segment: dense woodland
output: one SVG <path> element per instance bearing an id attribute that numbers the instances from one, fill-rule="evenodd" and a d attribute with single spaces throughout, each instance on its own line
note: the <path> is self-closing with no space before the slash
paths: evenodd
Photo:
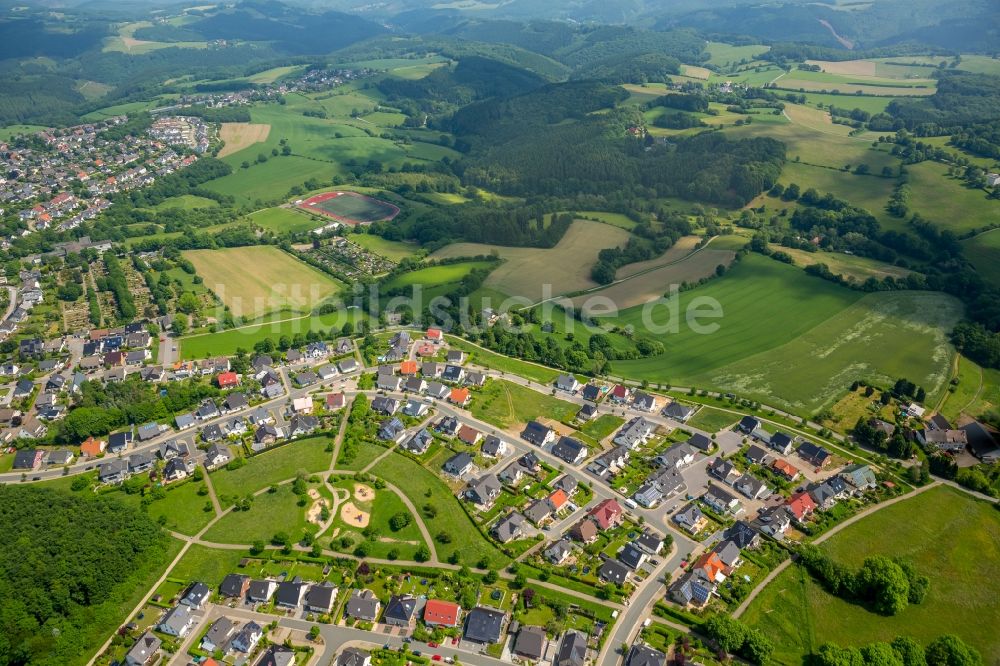
<path id="1" fill-rule="evenodd" d="M 164 556 L 166 536 L 146 515 L 107 496 L 84 497 L 62 491 L 31 486 L 0 486 L 0 520 L 6 537 L 0 542 L 0 659 L 2 666 L 60 666 L 78 659 L 103 636 L 95 633 L 120 620 L 118 603 L 135 592 L 139 573 Z"/>

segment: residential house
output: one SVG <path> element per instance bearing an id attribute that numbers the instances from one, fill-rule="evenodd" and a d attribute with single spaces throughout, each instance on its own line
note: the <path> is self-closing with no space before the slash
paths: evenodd
<path id="1" fill-rule="evenodd" d="M 220 586 L 220 595 L 227 598 L 242 599 L 246 596 L 251 580 L 249 576 L 241 574 L 227 574 L 224 578 Z"/>
<path id="2" fill-rule="evenodd" d="M 179 602 L 195 609 L 200 609 L 209 599 L 211 595 L 211 589 L 203 583 L 199 582 L 193 582 L 187 589 Z"/>
<path id="3" fill-rule="evenodd" d="M 467 498 L 475 504 L 482 510 L 487 510 L 491 508 L 496 500 L 502 492 L 502 485 L 499 479 L 494 474 L 488 474 L 470 483 L 469 487 L 465 493 Z"/>
<path id="4" fill-rule="evenodd" d="M 618 384 L 613 387 L 609 393 L 609 399 L 613 402 L 619 404 L 624 404 L 628 402 L 632 393 L 629 388 L 621 384 Z"/>
<path id="5" fill-rule="evenodd" d="M 597 385 L 587 383 L 581 390 L 581 395 L 586 401 L 595 402 L 600 398 L 601 390 Z"/>
<path id="6" fill-rule="evenodd" d="M 253 666 L 295 666 L 296 660 L 296 652 L 289 648 L 279 645 L 271 645 L 263 652 L 257 661 Z M 206 662 L 202 662 L 201 666 L 208 666 Z"/>
<path id="7" fill-rule="evenodd" d="M 552 447 L 552 454 L 570 464 L 577 465 L 587 458 L 588 448 L 581 442 L 573 438 L 564 436 L 560 438 L 558 442 Z"/>
<path id="8" fill-rule="evenodd" d="M 446 365 L 441 376 L 445 381 L 453 383 L 459 383 L 463 381 L 465 377 L 465 371 L 461 366 L 455 365 Z"/>
<path id="9" fill-rule="evenodd" d="M 521 626 L 513 645 L 512 652 L 519 657 L 531 661 L 539 661 L 545 653 L 546 647 L 548 642 L 545 629 L 538 626 Z"/>
<path id="10" fill-rule="evenodd" d="M 151 632 L 147 631 L 137 640 L 125 655 L 125 662 L 126 666 L 147 666 L 152 663 L 157 656 L 161 645 L 161 640 Z"/>
<path id="11" fill-rule="evenodd" d="M 568 630 L 563 634 L 551 666 L 585 666 L 587 654 L 587 637 L 584 633 L 574 630 Z"/>
<path id="12" fill-rule="evenodd" d="M 344 649 L 338 656 L 335 662 L 335 666 L 370 666 L 371 662 L 371 655 L 366 651 L 354 647 Z"/>
<path id="13" fill-rule="evenodd" d="M 438 423 L 434 425 L 434 429 L 444 435 L 451 437 L 456 435 L 461 424 L 455 417 L 443 417 Z"/>
<path id="14" fill-rule="evenodd" d="M 494 435 L 490 435 L 486 437 L 481 446 L 481 451 L 484 456 L 492 458 L 500 458 L 507 454 L 508 446 L 505 441 Z"/>
<path id="15" fill-rule="evenodd" d="M 996 436 L 982 424 L 977 421 L 973 421 L 960 428 L 966 433 L 969 445 L 973 454 L 983 462 L 987 464 L 992 464 L 1000 461 L 1000 445 L 998 445 Z"/>
<path id="16" fill-rule="evenodd" d="M 415 454 L 420 455 L 427 451 L 433 441 L 433 436 L 426 428 L 422 428 L 402 443 L 403 448 Z"/>
<path id="17" fill-rule="evenodd" d="M 128 476 L 128 464 L 126 460 L 120 459 L 114 459 L 101 463 L 98 467 L 98 480 L 102 483 L 115 484 L 124 481 Z"/>
<path id="18" fill-rule="evenodd" d="M 731 461 L 718 457 L 709 463 L 708 470 L 711 475 L 728 485 L 732 485 L 741 476 L 740 472 Z"/>
<path id="19" fill-rule="evenodd" d="M 246 595 L 248 600 L 255 603 L 266 603 L 272 598 L 277 588 L 277 584 L 275 581 L 264 579 L 266 580 L 252 580 L 248 586 Z"/>
<path id="20" fill-rule="evenodd" d="M 279 583 L 275 595 L 275 605 L 286 608 L 296 608 L 300 605 L 309 585 L 296 577 L 292 580 L 286 580 Z"/>
<path id="21" fill-rule="evenodd" d="M 383 420 L 380 424 L 378 432 L 378 438 L 384 441 L 389 441 L 399 443 L 406 436 L 405 426 L 401 420 L 397 417 L 393 417 L 388 419 Z"/>
<path id="22" fill-rule="evenodd" d="M 216 468 L 226 464 L 231 460 L 231 454 L 227 446 L 223 444 L 212 444 L 206 451 L 205 465 L 210 468 Z"/>
<path id="23" fill-rule="evenodd" d="M 328 582 L 318 584 L 310 584 L 307 589 L 303 600 L 305 609 L 310 612 L 316 613 L 327 614 L 331 613 L 338 589 Z"/>
<path id="24" fill-rule="evenodd" d="M 724 531 L 723 536 L 726 540 L 732 541 L 740 549 L 752 549 L 759 545 L 760 541 L 760 536 L 758 531 L 749 523 L 745 521 L 738 521 Z"/>
<path id="25" fill-rule="evenodd" d="M 713 444 L 712 440 L 708 437 L 700 433 L 694 433 L 685 443 L 694 448 L 703 452 L 707 452 L 712 448 Z"/>
<path id="26" fill-rule="evenodd" d="M 793 438 L 784 432 L 779 431 L 770 437 L 768 444 L 772 449 L 783 455 L 790 455 L 793 450 Z"/>
<path id="27" fill-rule="evenodd" d="M 587 469 L 599 477 L 603 478 L 614 475 L 621 471 L 626 465 L 630 458 L 630 452 L 628 448 L 624 446 L 617 446 L 601 454 L 589 463 Z"/>
<path id="28" fill-rule="evenodd" d="M 633 545 L 652 556 L 659 555 L 664 545 L 663 538 L 657 534 L 647 529 L 632 541 Z"/>
<path id="29" fill-rule="evenodd" d="M 772 464 L 772 469 L 788 481 L 794 481 L 800 476 L 800 471 L 793 465 L 781 459 L 776 459 Z"/>
<path id="30" fill-rule="evenodd" d="M 555 439 L 556 434 L 554 430 L 535 421 L 529 421 L 522 432 L 521 437 L 525 440 L 540 447 L 547 445 Z"/>
<path id="31" fill-rule="evenodd" d="M 791 495 L 785 504 L 788 510 L 797 522 L 805 522 L 817 507 L 815 502 L 809 493 L 805 491 L 801 491 Z"/>
<path id="32" fill-rule="evenodd" d="M 768 465 L 772 460 L 772 456 L 764 449 L 756 445 L 751 445 L 744 454 L 746 459 L 752 464 L 764 466 Z"/>
<path id="33" fill-rule="evenodd" d="M 382 618 L 383 623 L 391 626 L 412 627 L 415 621 L 416 614 L 418 609 L 418 598 L 412 595 L 392 595 L 389 601 L 386 605 Z"/>
<path id="34" fill-rule="evenodd" d="M 409 377 L 403 384 L 403 391 L 411 393 L 421 393 L 426 390 L 427 384 L 422 378 L 416 377 Z M 418 402 L 415 404 L 423 404 Z"/>
<path id="35" fill-rule="evenodd" d="M 761 427 L 761 422 L 757 418 L 750 416 L 744 416 L 740 421 L 737 427 L 742 432 L 749 435 Z"/>
<path id="36" fill-rule="evenodd" d="M 450 395 L 451 389 L 446 385 L 440 382 L 432 381 L 427 384 L 426 391 L 426 396 L 436 399 L 442 399 Z"/>
<path id="37" fill-rule="evenodd" d="M 654 458 L 653 462 L 660 467 L 676 469 L 681 469 L 694 463 L 697 457 L 697 450 L 693 447 L 686 443 L 679 443 L 672 446 L 662 453 Z"/>
<path id="38" fill-rule="evenodd" d="M 597 572 L 598 578 L 607 583 L 613 583 L 617 585 L 622 585 L 627 582 L 630 574 L 630 569 L 625 565 L 614 559 L 609 558 L 603 561 Z"/>
<path id="39" fill-rule="evenodd" d="M 624 519 L 624 512 L 622 508 L 615 499 L 608 499 L 603 500 L 587 513 L 597 524 L 600 530 L 604 531 L 610 529 L 620 526 Z"/>
<path id="40" fill-rule="evenodd" d="M 263 636 L 263 629 L 260 625 L 253 621 L 249 621 L 241 627 L 231 641 L 230 645 L 232 649 L 247 654 L 252 653 L 254 649 Z"/>
<path id="41" fill-rule="evenodd" d="M 584 518 L 579 521 L 568 531 L 571 538 L 584 544 L 589 544 L 595 542 L 598 536 L 598 529 L 596 523 L 592 520 L 588 518 Z"/>
<path id="42" fill-rule="evenodd" d="M 556 378 L 555 383 L 556 388 L 560 390 L 575 394 L 580 389 L 581 384 L 574 376 L 566 374 L 561 374 Z"/>
<path id="43" fill-rule="evenodd" d="M 484 644 L 492 644 L 500 642 L 508 619 L 507 613 L 495 608 L 480 606 L 470 611 L 467 616 L 465 629 L 463 637 L 467 641 Z"/>
<path id="44" fill-rule="evenodd" d="M 701 500 L 718 513 L 723 514 L 729 513 L 736 514 L 742 511 L 742 507 L 737 497 L 720 486 L 714 485 L 710 485 L 704 494 L 702 495 Z"/>
<path id="45" fill-rule="evenodd" d="M 760 511 L 754 525 L 761 532 L 775 538 L 779 538 L 790 528 L 793 516 L 784 505 L 766 507 Z"/>
<path id="46" fill-rule="evenodd" d="M 521 513 L 513 512 L 499 519 L 491 530 L 491 534 L 501 543 L 507 543 L 523 536 L 527 520 Z"/>
<path id="47" fill-rule="evenodd" d="M 626 658 L 625 666 L 665 666 L 666 655 L 662 652 L 651 648 L 644 644 L 636 642 L 630 649 Z"/>
<path id="48" fill-rule="evenodd" d="M 303 396 L 292 399 L 292 411 L 296 414 L 310 414 L 313 410 L 313 400 L 311 396 Z"/>
<path id="49" fill-rule="evenodd" d="M 237 626 L 235 622 L 226 617 L 220 617 L 213 623 L 200 642 L 200 649 L 211 654 L 217 651 L 224 651 L 233 635 L 235 634 Z"/>
<path id="50" fill-rule="evenodd" d="M 459 440 L 468 445 L 473 446 L 477 444 L 483 436 L 478 430 L 467 425 L 463 424 L 459 429 L 457 434 Z"/>
<path id="51" fill-rule="evenodd" d="M 651 412 L 655 410 L 657 402 L 654 396 L 641 392 L 636 392 L 633 396 L 632 403 L 633 408 L 640 411 Z"/>
<path id="52" fill-rule="evenodd" d="M 661 410 L 661 414 L 666 417 L 682 423 L 686 423 L 696 411 L 694 407 L 681 404 L 679 401 L 673 400 Z"/>
<path id="53" fill-rule="evenodd" d="M 708 523 L 708 521 L 704 514 L 696 504 L 690 503 L 671 517 L 673 521 L 693 534 L 700 532 Z"/>
<path id="54" fill-rule="evenodd" d="M 797 454 L 804 460 L 816 468 L 821 468 L 827 465 L 832 461 L 832 457 L 831 453 L 821 446 L 806 441 L 801 444 L 797 450 Z"/>
<path id="55" fill-rule="evenodd" d="M 764 500 L 772 494 L 772 490 L 761 480 L 750 474 L 744 474 L 737 479 L 733 484 L 735 490 L 751 500 Z"/>
<path id="56" fill-rule="evenodd" d="M 178 605 L 169 610 L 160 621 L 157 625 L 157 630 L 165 634 L 176 637 L 183 637 L 191 628 L 194 625 L 196 618 L 192 615 L 190 607 L 183 605 Z"/>
<path id="57" fill-rule="evenodd" d="M 423 616 L 424 623 L 430 626 L 437 626 L 454 627 L 458 626 L 461 615 L 462 608 L 456 603 L 434 599 L 428 599 L 424 607 Z"/>
<path id="58" fill-rule="evenodd" d="M 578 411 L 575 418 L 580 421 L 584 422 L 588 422 L 594 418 L 597 415 L 598 411 L 595 405 L 591 403 L 585 403 Z"/>
<path id="59" fill-rule="evenodd" d="M 671 599 L 683 606 L 698 608 L 704 607 L 715 593 L 717 588 L 714 582 L 704 579 L 699 570 L 692 570 L 683 573 L 671 584 L 668 591 Z"/>
<path id="60" fill-rule="evenodd" d="M 853 464 L 847 466 L 840 471 L 839 476 L 856 489 L 861 491 L 873 488 L 877 485 L 877 479 L 874 473 L 868 465 L 860 464 Z"/>
<path id="61" fill-rule="evenodd" d="M 464 387 L 460 388 L 453 388 L 450 393 L 449 400 L 452 404 L 463 407 L 467 405 L 471 398 L 471 391 L 467 388 Z"/>
<path id="62" fill-rule="evenodd" d="M 555 565 L 561 565 L 572 553 L 572 543 L 567 539 L 563 538 L 552 543 L 544 552 L 545 558 Z"/>
<path id="63" fill-rule="evenodd" d="M 293 438 L 298 437 L 312 432 L 319 427 L 319 421 L 315 416 L 301 414 L 297 414 L 291 418 L 288 429 L 288 437 Z"/>
<path id="64" fill-rule="evenodd" d="M 374 622 L 378 617 L 381 607 L 381 603 L 373 591 L 366 589 L 353 591 L 344 609 L 344 615 L 350 617 L 361 620 Z"/>
<path id="65" fill-rule="evenodd" d="M 656 429 L 656 425 L 642 417 L 635 417 L 629 421 L 618 431 L 613 440 L 615 444 L 634 450 L 645 444 Z"/>
<path id="66" fill-rule="evenodd" d="M 400 401 L 393 398 L 382 396 L 376 396 L 371 403 L 371 409 L 376 412 L 390 416 L 396 413 L 400 407 Z"/>
<path id="67" fill-rule="evenodd" d="M 618 553 L 617 557 L 618 561 L 633 570 L 637 570 L 649 559 L 649 554 L 632 543 L 628 543 Z"/>
<path id="68" fill-rule="evenodd" d="M 91 436 L 80 445 L 81 456 L 96 457 L 104 453 L 107 443 L 106 441 L 95 438 Z"/>
<path id="69" fill-rule="evenodd" d="M 347 374 L 355 372 L 359 369 L 358 362 L 353 358 L 345 358 L 338 362 L 337 366 L 341 374 Z"/>
<path id="70" fill-rule="evenodd" d="M 462 476 L 470 472 L 474 466 L 474 459 L 468 452 L 461 452 L 452 456 L 444 463 L 443 468 L 445 472 L 457 476 Z"/>
<path id="71" fill-rule="evenodd" d="M 346 403 L 346 396 L 343 391 L 338 393 L 333 393 L 327 394 L 325 402 L 326 408 L 328 411 L 332 411 L 340 409 L 344 407 Z"/>
<path id="72" fill-rule="evenodd" d="M 698 572 L 702 577 L 711 582 L 720 583 L 724 582 L 731 572 L 731 569 L 725 565 L 718 553 L 711 551 L 704 553 L 696 559 L 691 568 Z"/>

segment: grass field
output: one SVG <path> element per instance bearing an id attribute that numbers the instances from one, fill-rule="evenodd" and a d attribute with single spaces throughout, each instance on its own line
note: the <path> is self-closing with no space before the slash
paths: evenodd
<path id="1" fill-rule="evenodd" d="M 568 293 L 598 286 L 589 276 L 600 249 L 624 245 L 629 236 L 627 231 L 599 222 L 576 220 L 557 245 L 550 249 L 508 247 L 473 243 L 458 243 L 449 245 L 434 253 L 433 258 L 487 255 L 495 251 L 505 260 L 486 280 L 485 285 L 506 294 L 523 297 L 536 301 L 546 297 Z M 543 285 L 550 285 L 550 292 L 546 293 Z"/>
<path id="2" fill-rule="evenodd" d="M 475 346 L 451 335 L 447 337 L 449 345 L 453 348 L 462 350 L 469 354 L 471 361 L 478 365 L 502 372 L 508 372 L 530 380 L 545 384 L 552 383 L 561 372 L 544 366 L 501 355 Z"/>
<path id="3" fill-rule="evenodd" d="M 152 501 L 146 510 L 147 514 L 156 521 L 163 519 L 165 528 L 190 535 L 194 535 L 214 517 L 214 512 L 204 510 L 206 504 L 210 504 L 210 499 L 207 495 L 203 496 L 198 495 L 198 489 L 204 486 L 203 482 L 186 481 L 182 483 L 168 485 L 165 498 Z M 138 495 L 121 494 L 114 496 L 125 503 L 139 506 L 142 498 Z"/>
<path id="4" fill-rule="evenodd" d="M 471 270 L 491 267 L 493 263 L 484 261 L 469 261 L 460 263 L 431 266 L 399 274 L 393 277 L 383 285 L 384 289 L 396 289 L 404 287 L 422 287 L 422 298 L 425 303 L 452 290 Z"/>
<path id="5" fill-rule="evenodd" d="M 341 309 L 322 315 L 272 319 L 217 333 L 204 333 L 186 336 L 180 340 L 179 351 L 183 359 L 196 359 L 223 354 L 232 355 L 240 348 L 251 350 L 256 343 L 270 337 L 276 343 L 283 336 L 293 337 L 297 333 L 304 334 L 312 330 L 328 335 L 331 329 L 339 331 L 346 322 L 355 323 L 368 317 L 358 309 Z"/>
<path id="6" fill-rule="evenodd" d="M 812 187 L 822 194 L 830 193 L 872 213 L 880 222 L 888 228 L 902 229 L 906 226 L 903 220 L 891 216 L 886 212 L 885 207 L 896 183 L 896 179 L 867 175 L 858 175 L 838 169 L 801 163 L 789 162 L 783 167 L 781 182 L 786 185 L 793 183 L 798 184 L 802 192 Z M 778 199 L 765 198 L 768 207 L 785 207 L 790 209 L 794 207 Z M 873 150 L 869 155 L 861 153 L 856 156 L 862 160 L 869 158 L 881 161 L 881 155 Z M 891 165 L 895 174 L 897 165 Z"/>
<path id="7" fill-rule="evenodd" d="M 220 129 L 220 137 L 224 144 L 217 157 L 221 158 L 238 152 L 254 144 L 266 141 L 270 130 L 270 125 L 255 123 L 222 123 Z"/>
<path id="8" fill-rule="evenodd" d="M 298 65 L 285 66 L 275 67 L 252 75 L 246 78 L 255 83 L 262 83 L 266 84 L 273 83 L 281 78 L 296 74 L 304 70 L 306 66 Z"/>
<path id="9" fill-rule="evenodd" d="M 211 480 L 218 496 L 241 497 L 282 481 L 293 478 L 300 472 L 322 472 L 329 468 L 332 453 L 325 452 L 329 439 L 325 437 L 315 437 L 295 441 L 249 458 L 245 465 L 235 470 L 220 469 L 211 473 Z"/>
<path id="10" fill-rule="evenodd" d="M 155 206 L 155 210 L 178 209 L 185 210 L 192 210 L 202 208 L 217 207 L 219 204 L 215 200 L 194 195 L 180 195 L 166 199 Z"/>
<path id="11" fill-rule="evenodd" d="M 201 581 L 214 588 L 219 585 L 228 573 L 244 573 L 251 575 L 257 573 L 252 571 L 240 571 L 238 564 L 248 553 L 237 550 L 230 550 L 214 549 L 195 544 L 191 546 L 170 573 L 170 578 L 188 581 Z"/>
<path id="12" fill-rule="evenodd" d="M 491 380 L 484 389 L 477 394 L 471 405 L 472 415 L 479 419 L 502 428 L 509 428 L 523 424 L 540 416 L 546 417 L 561 421 L 570 421 L 579 409 L 579 406 L 560 399 L 547 393 L 543 393 L 503 380 Z"/>
<path id="13" fill-rule="evenodd" d="M 270 540 L 276 533 L 283 532 L 289 535 L 294 540 L 300 538 L 307 525 L 305 515 L 307 507 L 297 506 L 300 496 L 293 493 L 290 483 L 278 487 L 276 492 L 266 492 L 254 498 L 249 511 L 232 511 L 224 516 L 205 533 L 204 539 L 210 542 L 244 544 L 251 544 L 256 540 Z"/>
<path id="14" fill-rule="evenodd" d="M 709 41 L 705 47 L 710 56 L 708 63 L 716 66 L 723 67 L 729 64 L 736 64 L 743 60 L 751 61 L 755 60 L 758 56 L 770 50 L 769 46 L 758 44 L 740 46 L 736 46 L 720 42 L 715 42 Z"/>
<path id="15" fill-rule="evenodd" d="M 694 416 L 687 422 L 690 426 L 714 433 L 719 431 L 732 425 L 740 419 L 735 415 L 712 407 L 702 406 L 698 410 Z"/>
<path id="16" fill-rule="evenodd" d="M 8 141 L 15 136 L 22 134 L 32 134 L 47 129 L 45 126 L 35 125 L 16 124 L 14 125 L 10 125 L 0 128 L 0 140 L 4 141 Z"/>
<path id="17" fill-rule="evenodd" d="M 325 223 L 316 217 L 298 209 L 279 207 L 273 207 L 254 212 L 249 217 L 253 224 L 276 233 L 294 233 L 311 230 L 321 226 Z"/>
<path id="18" fill-rule="evenodd" d="M 990 412 L 1000 410 L 1000 370 L 989 368 L 983 368 L 965 357 L 958 357 L 958 382 L 953 391 L 949 393 L 940 409 L 941 413 L 953 423 L 960 422 L 961 417 L 965 416 L 980 419 Z"/>
<path id="19" fill-rule="evenodd" d="M 413 243 L 387 240 L 381 237 L 371 234 L 359 233 L 350 235 L 349 240 L 354 243 L 388 259 L 397 263 L 408 257 L 413 257 L 421 251 L 420 247 Z"/>
<path id="20" fill-rule="evenodd" d="M 600 221 L 623 229 L 630 230 L 636 226 L 636 222 L 624 215 L 619 213 L 612 213 L 600 211 L 583 211 L 578 213 L 583 218 Z"/>
<path id="21" fill-rule="evenodd" d="M 982 276 L 996 285 L 1000 285 L 1000 229 L 996 229 L 962 241 L 964 253 L 968 259 Z"/>
<path id="22" fill-rule="evenodd" d="M 984 227 L 993 224 L 1000 224 L 1000 202 L 987 199 L 987 193 L 983 190 L 966 187 L 963 181 L 947 177 L 947 166 L 930 161 L 908 166 L 910 188 L 912 193 L 911 197 L 910 210 L 918 213 L 943 228 L 947 228 L 958 233 Z"/>
<path id="23" fill-rule="evenodd" d="M 905 277 L 911 273 L 909 270 L 869 258 L 840 253 L 824 252 L 810 252 L 772 244 L 771 249 L 789 254 L 795 260 L 795 265 L 803 267 L 813 264 L 825 263 L 833 273 L 862 282 L 872 277 L 880 280 L 889 276 L 896 278 Z"/>
<path id="24" fill-rule="evenodd" d="M 451 538 L 450 543 L 435 543 L 436 552 L 443 562 L 456 553 L 461 562 L 472 566 L 486 558 L 494 568 L 504 565 L 509 559 L 483 537 L 462 508 L 448 486 L 434 473 L 408 458 L 394 453 L 381 461 L 372 471 L 401 489 L 419 510 L 426 505 L 433 505 L 436 510 L 432 518 L 425 513 L 423 517 L 430 534 L 436 535 L 445 531 Z"/>
<path id="25" fill-rule="evenodd" d="M 891 97 L 876 97 L 868 95 L 837 95 L 826 93 L 805 92 L 806 105 L 819 107 L 821 105 L 825 107 L 832 106 L 849 109 L 859 108 L 873 114 L 883 112 L 891 101 L 897 98 Z"/>
<path id="26" fill-rule="evenodd" d="M 977 648 L 989 664 L 1000 654 L 1000 634 L 984 628 L 1000 626 L 1000 606 L 994 602 L 1000 591 L 994 577 L 982 574 L 1000 567 L 1000 514 L 987 504 L 972 499 L 956 490 L 940 487 L 881 510 L 835 535 L 821 547 L 837 561 L 856 568 L 867 555 L 878 553 L 904 557 L 913 562 L 918 571 L 932 580 L 924 603 L 910 606 L 897 616 L 888 617 L 871 613 L 862 607 L 829 595 L 799 567 L 791 567 L 776 578 L 752 603 L 742 619 L 771 637 L 776 646 L 773 663 L 801 665 L 803 657 L 828 640 L 843 645 L 860 645 L 879 640 L 887 641 L 900 634 L 912 636 L 924 644 L 944 633 L 954 633 Z M 947 547 L 942 547 L 942 534 L 947 534 Z"/>
<path id="27" fill-rule="evenodd" d="M 198 275 L 204 279 L 204 284 L 216 294 L 235 316 L 254 319 L 275 311 L 307 312 L 336 293 L 344 284 L 274 247 L 268 246 L 251 246 L 247 247 L 186 251 L 182 255 L 194 264 Z M 246 267 L 253 267 L 254 271 L 248 271 Z"/>
<path id="28" fill-rule="evenodd" d="M 723 317 L 702 322 L 719 324 L 717 332 L 700 336 L 681 320 L 678 332 L 659 335 L 667 352 L 651 359 L 613 362 L 612 373 L 632 378 L 725 390 L 787 408 L 796 413 L 811 413 L 835 401 L 853 380 L 865 378 L 881 382 L 904 376 L 923 386 L 932 398 L 944 390 L 952 349 L 945 338 L 962 311 L 956 300 L 941 294 L 926 292 L 887 292 L 865 295 L 798 272 L 797 268 L 751 254 L 722 277 L 700 288 L 681 294 L 679 308 L 681 319 L 692 300 L 701 297 L 713 299 L 722 307 Z M 640 307 L 622 312 L 618 323 L 634 326 L 638 336 L 648 329 Z M 664 326 L 670 313 L 662 306 L 652 312 L 652 323 Z"/>

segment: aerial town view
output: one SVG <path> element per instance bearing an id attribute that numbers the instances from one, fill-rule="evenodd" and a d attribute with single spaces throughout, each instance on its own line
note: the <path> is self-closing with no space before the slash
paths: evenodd
<path id="1" fill-rule="evenodd" d="M 0 532 L 0 666 L 1000 666 L 1000 8 L 995 0 L 778 0 L 774 3 L 680 0 L 232 0 L 227 2 L 22 0 L 0 5 Z"/>

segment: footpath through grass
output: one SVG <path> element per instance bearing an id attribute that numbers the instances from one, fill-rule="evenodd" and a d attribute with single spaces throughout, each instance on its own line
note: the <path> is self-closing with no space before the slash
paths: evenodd
<path id="1" fill-rule="evenodd" d="M 924 645 L 941 634 L 954 633 L 977 648 L 990 664 L 1000 652 L 1000 633 L 989 629 L 1000 626 L 1000 583 L 994 574 L 1000 567 L 1000 513 L 988 504 L 948 487 L 940 487 L 883 509 L 836 534 L 821 546 L 838 562 L 855 568 L 870 554 L 900 556 L 912 561 L 919 572 L 930 577 L 930 589 L 923 604 L 909 606 L 897 616 L 885 617 L 828 594 L 801 568 L 794 565 L 773 580 L 753 602 L 742 619 L 771 637 L 776 646 L 773 663 L 801 665 L 803 657 L 830 641 L 843 645 L 860 645 L 875 641 L 889 641 L 897 635 L 911 635 Z"/>
<path id="2" fill-rule="evenodd" d="M 316 473 L 323 472 L 329 468 L 332 453 L 325 451 L 331 439 L 327 436 L 318 436 L 291 442 L 247 459 L 243 466 L 235 470 L 221 469 L 211 473 L 211 479 L 218 496 L 243 496 L 284 480 L 294 478 L 299 472 Z"/>

